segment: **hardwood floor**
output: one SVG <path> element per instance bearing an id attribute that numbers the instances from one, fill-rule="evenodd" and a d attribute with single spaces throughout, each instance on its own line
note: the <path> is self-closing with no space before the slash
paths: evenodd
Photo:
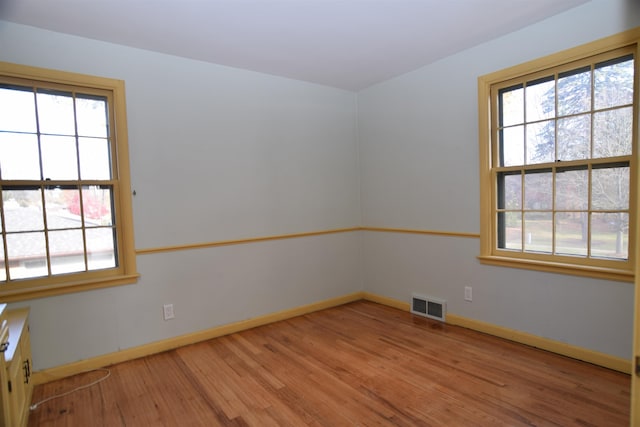
<path id="1" fill-rule="evenodd" d="M 361 301 L 109 367 L 112 375 L 97 385 L 42 404 L 30 414 L 29 426 L 368 426 L 627 426 L 629 422 L 630 379 L 627 375 L 458 327 L 447 325 L 374 303 Z M 33 402 L 93 381 L 105 374 L 95 371 L 36 387 Z"/>

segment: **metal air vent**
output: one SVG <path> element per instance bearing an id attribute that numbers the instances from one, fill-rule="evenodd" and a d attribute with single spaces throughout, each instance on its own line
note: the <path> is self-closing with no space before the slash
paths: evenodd
<path id="1" fill-rule="evenodd" d="M 414 294 L 412 296 L 411 307 L 410 311 L 414 314 L 419 315 L 444 322 L 446 313 L 446 301 L 441 299 Z"/>

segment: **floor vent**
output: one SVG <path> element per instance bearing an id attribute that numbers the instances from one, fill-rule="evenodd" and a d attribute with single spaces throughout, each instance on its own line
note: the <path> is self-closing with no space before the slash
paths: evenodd
<path id="1" fill-rule="evenodd" d="M 446 301 L 440 299 L 413 294 L 411 304 L 411 313 L 419 315 L 444 322 L 446 313 Z"/>

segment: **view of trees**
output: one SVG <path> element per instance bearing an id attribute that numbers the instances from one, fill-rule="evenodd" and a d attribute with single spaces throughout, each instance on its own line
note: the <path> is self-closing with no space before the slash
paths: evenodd
<path id="1" fill-rule="evenodd" d="M 589 254 L 588 242 L 591 238 L 590 252 L 593 257 L 628 258 L 630 159 L 632 152 L 634 59 L 628 56 L 563 73 L 502 90 L 499 96 L 501 116 L 501 167 L 538 165 L 521 170 L 500 173 L 499 182 L 499 209 L 506 209 L 505 213 L 499 212 L 500 234 L 500 248 L 551 252 L 555 235 L 555 253 L 584 256 Z"/>
<path id="2" fill-rule="evenodd" d="M 107 102 L 105 97 L 24 86 L 2 85 L 0 89 L 0 178 L 3 184 L 1 209 L 3 221 L 0 225 L 0 281 L 115 267 L 116 242 L 113 212 L 113 192 Z M 9 265 L 8 276 L 5 264 Z"/>

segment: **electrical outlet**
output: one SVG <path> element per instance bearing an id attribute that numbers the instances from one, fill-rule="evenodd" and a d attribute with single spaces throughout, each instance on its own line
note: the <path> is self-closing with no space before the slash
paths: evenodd
<path id="1" fill-rule="evenodd" d="M 175 317 L 173 304 L 165 304 L 163 307 L 163 316 L 165 321 L 167 320 L 174 319 Z"/>
<path id="2" fill-rule="evenodd" d="M 465 301 L 472 301 L 472 287 L 470 286 L 465 286 L 464 291 L 464 297 Z"/>

